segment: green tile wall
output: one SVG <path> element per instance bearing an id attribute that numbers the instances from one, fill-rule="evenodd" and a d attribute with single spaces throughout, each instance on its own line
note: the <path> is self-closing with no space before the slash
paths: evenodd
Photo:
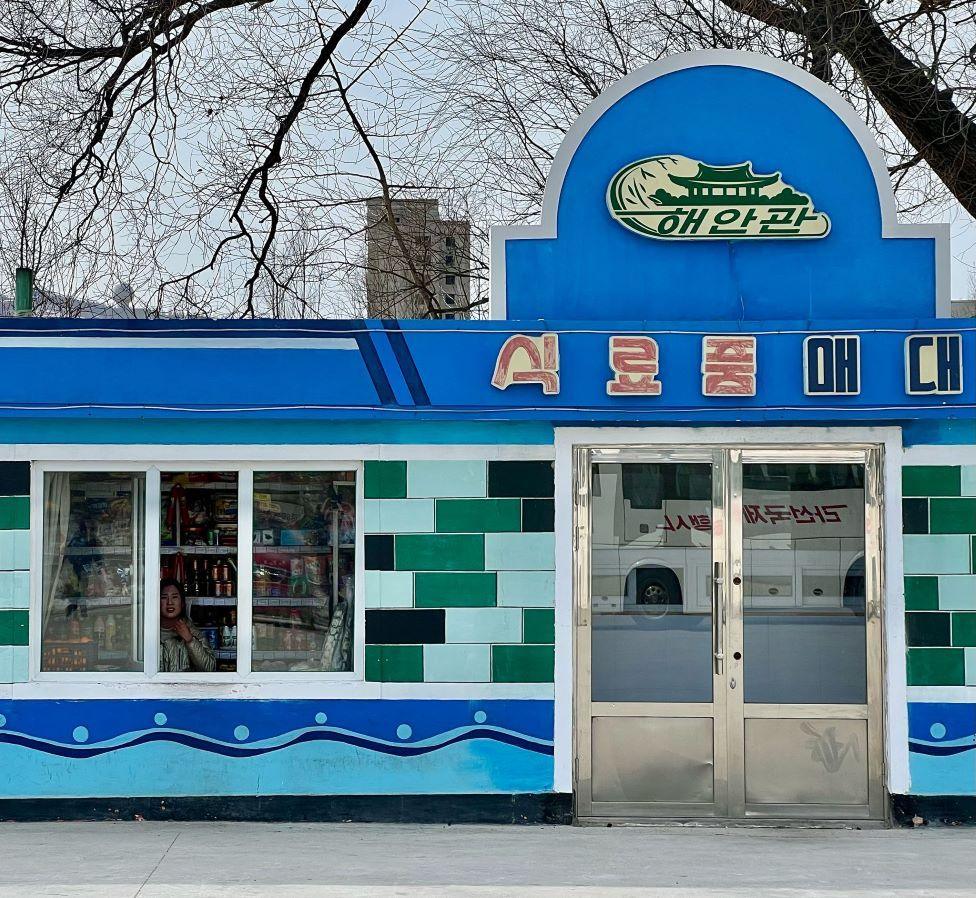
<path id="1" fill-rule="evenodd" d="M 436 644 L 366 645 L 366 678 L 371 681 L 553 683 L 555 627 L 553 607 L 546 607 L 545 580 L 553 576 L 553 465 L 547 461 L 445 461 L 431 460 L 370 462 L 364 468 L 366 539 L 374 547 L 393 545 L 392 559 L 387 551 L 368 554 L 365 603 L 370 616 L 411 613 L 411 609 L 445 609 L 444 641 Z M 504 576 L 505 591 L 499 602 L 499 576 Z M 433 533 L 428 514 L 433 502 Z"/>
<path id="2" fill-rule="evenodd" d="M 29 631 L 29 531 L 30 522 L 29 464 L 21 462 L 0 462 L 0 683 L 24 682 L 28 679 Z"/>
<path id="3" fill-rule="evenodd" d="M 976 465 L 923 465 L 903 467 L 903 544 L 906 576 L 904 584 L 908 662 L 908 684 L 914 686 L 945 686 L 976 685 L 976 665 L 971 661 L 967 675 L 966 654 L 976 651 Z"/>

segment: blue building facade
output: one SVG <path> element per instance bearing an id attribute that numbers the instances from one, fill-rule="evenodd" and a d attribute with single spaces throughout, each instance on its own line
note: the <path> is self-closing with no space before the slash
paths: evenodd
<path id="1" fill-rule="evenodd" d="M 540 225 L 493 232 L 490 321 L 6 321 L 0 328 L 0 760 L 7 772 L 0 805 L 9 815 L 118 813 L 417 819 L 890 819 L 938 807 L 963 816 L 976 780 L 976 322 L 948 319 L 947 229 L 899 224 L 882 155 L 851 108 L 807 73 L 759 56 L 720 52 L 675 57 L 629 75 L 592 104 L 568 134 L 549 178 Z M 159 596 L 170 579 L 179 583 L 185 633 Z"/>

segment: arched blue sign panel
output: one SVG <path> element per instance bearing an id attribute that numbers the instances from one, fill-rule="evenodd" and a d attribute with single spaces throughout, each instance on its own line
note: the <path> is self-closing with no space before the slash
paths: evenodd
<path id="1" fill-rule="evenodd" d="M 514 320 L 747 321 L 832 319 L 863 320 L 928 318 L 947 314 L 948 236 L 946 227 L 898 225 L 890 180 L 878 147 L 854 111 L 832 89 L 798 68 L 759 55 L 719 51 L 675 56 L 632 73 L 594 101 L 570 131 L 557 156 L 547 186 L 540 226 L 495 229 L 492 234 L 492 318 Z"/>

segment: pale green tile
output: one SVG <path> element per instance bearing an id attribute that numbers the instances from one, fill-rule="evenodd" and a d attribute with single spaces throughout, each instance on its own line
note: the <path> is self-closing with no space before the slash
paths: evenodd
<path id="1" fill-rule="evenodd" d="M 29 650 L 27 646 L 0 646 L 0 682 L 7 683 L 27 682 L 29 674 Z"/>
<path id="2" fill-rule="evenodd" d="M 965 465 L 961 467 L 961 496 L 976 496 L 976 465 Z"/>
<path id="3" fill-rule="evenodd" d="M 555 574 L 551 571 L 500 571 L 497 575 L 497 602 L 499 606 L 526 607 L 550 607 L 554 606 Z"/>
<path id="4" fill-rule="evenodd" d="M 430 644 L 424 646 L 424 682 L 488 682 L 491 678 L 491 661 L 490 646 L 486 644 L 450 644 L 438 645 Z"/>
<path id="5" fill-rule="evenodd" d="M 23 530 L 0 531 L 0 571 L 12 571 L 19 570 L 24 571 L 29 568 L 29 531 Z"/>
<path id="6" fill-rule="evenodd" d="M 434 531 L 434 501 L 430 499 L 377 499 L 365 501 L 365 516 L 364 525 L 366 533 L 429 533 Z"/>
<path id="7" fill-rule="evenodd" d="M 904 535 L 904 571 L 906 575 L 921 574 L 964 574 L 970 572 L 970 537 L 964 534 L 946 534 L 942 535 Z"/>
<path id="8" fill-rule="evenodd" d="M 976 648 L 964 648 L 965 658 L 965 686 L 976 685 Z"/>
<path id="9" fill-rule="evenodd" d="M 552 570 L 554 566 L 554 533 L 487 533 L 485 537 L 485 570 Z"/>
<path id="10" fill-rule="evenodd" d="M 413 574 L 409 572 L 373 570 L 367 570 L 365 582 L 365 608 L 401 608 L 413 606 Z"/>
<path id="11" fill-rule="evenodd" d="M 433 461 L 409 461 L 407 471 L 407 495 L 412 498 L 478 498 L 487 496 L 487 462 L 483 460 L 469 461 Z"/>
<path id="12" fill-rule="evenodd" d="M 0 609 L 27 609 L 29 605 L 29 571 L 2 571 L 0 575 Z"/>
<path id="13" fill-rule="evenodd" d="M 450 643 L 520 643 L 522 638 L 522 609 L 512 608 L 448 608 L 445 613 L 445 642 Z"/>
<path id="14" fill-rule="evenodd" d="M 938 577 L 938 606 L 940 610 L 976 610 L 976 575 L 949 575 Z"/>

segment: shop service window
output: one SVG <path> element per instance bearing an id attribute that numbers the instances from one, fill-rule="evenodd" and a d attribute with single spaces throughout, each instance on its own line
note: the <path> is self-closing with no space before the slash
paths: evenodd
<path id="1" fill-rule="evenodd" d="M 159 671 L 169 673 L 232 671 L 237 670 L 238 476 L 237 472 L 164 472 L 161 477 L 160 565 L 160 636 Z"/>
<path id="2" fill-rule="evenodd" d="M 290 672 L 347 672 L 353 669 L 355 624 L 354 589 L 356 562 L 356 471 L 241 471 L 163 472 L 151 484 L 159 487 L 159 517 L 146 509 L 147 473 L 45 472 L 42 524 L 41 672 L 67 672 L 171 674 L 286 674 Z M 158 528 L 159 572 L 147 574 L 144 558 L 147 526 Z M 241 502 L 252 511 L 251 541 L 239 532 Z M 158 663 L 147 670 L 145 648 L 158 641 Z M 159 602 L 159 623 L 147 623 L 146 602 Z"/>
<path id="3" fill-rule="evenodd" d="M 252 670 L 271 672 L 302 671 L 352 671 L 353 602 L 356 527 L 355 506 L 355 472 L 255 472 L 254 477 L 253 589 Z"/>
<path id="4" fill-rule="evenodd" d="M 41 580 L 41 670 L 73 672 L 143 671 L 145 474 L 141 472 L 111 473 L 60 472 L 46 474 L 43 483 L 43 542 Z"/>

